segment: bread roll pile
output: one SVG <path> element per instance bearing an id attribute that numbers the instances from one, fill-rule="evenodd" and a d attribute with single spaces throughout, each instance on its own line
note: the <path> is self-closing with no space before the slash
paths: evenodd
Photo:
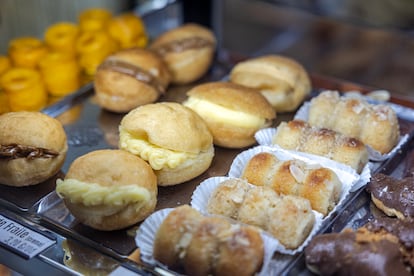
<path id="1" fill-rule="evenodd" d="M 309 200 L 313 210 L 320 212 L 325 216 L 334 208 L 339 201 L 342 185 L 335 172 L 330 169 L 317 166 L 309 166 L 303 161 L 295 159 L 284 161 L 279 160 L 275 155 L 267 152 L 263 152 L 257 154 L 250 159 L 245 167 L 241 178 L 245 179 L 250 183 L 256 185 L 269 187 L 278 193 L 288 195 L 293 195 L 303 197 Z"/>
<path id="2" fill-rule="evenodd" d="M 398 119 L 396 113 L 390 106 L 383 104 L 374 105 L 370 104 L 360 97 L 341 97 L 337 91 L 325 91 L 310 101 L 308 123 L 312 126 L 327 128 L 358 139 L 375 150 L 383 154 L 388 153 L 398 142 L 400 132 Z"/>
<path id="3" fill-rule="evenodd" d="M 316 127 L 312 126 L 306 122 L 301 120 L 294 120 L 287 122 L 281 122 L 277 128 L 277 132 L 272 139 L 272 143 L 289 150 L 294 150 L 323 156 L 344 164 L 348 165 L 360 173 L 364 167 L 368 162 L 368 152 L 365 144 L 356 138 L 352 138 L 335 131 L 329 129 Z"/>
<path id="4" fill-rule="evenodd" d="M 296 249 L 301 245 L 310 233 L 315 222 L 315 216 L 308 200 L 300 197 L 289 195 L 280 195 L 270 188 L 263 186 L 254 186 L 241 179 L 235 178 L 222 182 L 214 191 L 208 202 L 207 211 L 212 214 L 225 216 L 250 225 L 256 226 L 268 232 L 272 235 L 283 245 L 288 249 Z"/>
<path id="5" fill-rule="evenodd" d="M 154 242 L 154 248 L 153 255 L 155 259 L 177 271 L 182 271 L 188 275 L 255 275 L 262 267 L 264 255 L 264 245 L 259 230 L 251 226 L 232 225 L 229 221 L 221 217 L 205 217 L 194 209 L 187 205 L 183 205 L 172 210 L 163 221 L 158 230 Z"/>

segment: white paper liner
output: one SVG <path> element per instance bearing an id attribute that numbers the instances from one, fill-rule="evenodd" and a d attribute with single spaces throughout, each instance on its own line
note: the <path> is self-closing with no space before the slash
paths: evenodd
<path id="1" fill-rule="evenodd" d="M 282 151 L 286 151 L 290 152 L 294 154 L 298 154 L 303 156 L 307 156 L 311 160 L 324 160 L 322 159 L 328 160 L 337 164 L 337 166 L 345 166 L 355 171 L 354 169 L 349 166 L 323 156 L 302 152 L 292 150 L 288 150 L 284 149 L 278 145 L 272 143 L 272 138 L 275 134 L 277 130 L 276 128 L 264 128 L 255 133 L 255 138 L 259 145 L 260 146 L 270 147 Z M 357 187 L 361 187 L 369 181 L 371 173 L 371 168 L 373 168 L 373 162 L 369 161 L 364 167 L 360 174 L 361 178 L 367 180 L 364 184 L 359 183 L 354 185 L 356 186 L 351 188 L 351 191 L 356 191 Z"/>
<path id="2" fill-rule="evenodd" d="M 372 161 L 381 162 L 379 161 L 384 161 L 388 159 L 396 153 L 407 140 L 408 138 L 408 134 L 399 137 L 399 139 L 397 145 L 389 152 L 385 154 L 380 153 L 380 152 L 373 149 L 372 147 L 368 146 L 367 147 L 369 158 Z M 299 120 L 308 121 L 309 116 L 310 102 L 311 101 L 308 101 L 303 104 L 297 111 L 294 117 L 295 120 Z"/>
<path id="3" fill-rule="evenodd" d="M 161 264 L 153 258 L 153 247 L 156 234 L 160 226 L 163 221 L 174 208 L 165 208 L 153 213 L 142 223 L 137 231 L 135 238 L 136 245 L 140 250 L 141 257 L 144 262 L 151 264 L 156 264 L 162 267 L 167 267 Z M 262 268 L 258 275 L 261 276 L 265 276 L 269 275 L 270 267 L 269 265 L 271 261 L 277 245 L 276 245 L 271 237 L 265 233 L 261 233 L 262 238 L 264 246 L 264 258 Z"/>
<path id="4" fill-rule="evenodd" d="M 207 208 L 208 202 L 214 190 L 224 181 L 232 177 L 220 176 L 215 177 L 210 177 L 199 184 L 193 193 L 191 202 L 191 206 L 202 213 L 208 215 Z M 322 218 L 323 216 L 319 212 L 313 211 L 315 218 L 315 222 L 311 231 L 308 236 L 302 244 L 297 248 L 293 250 L 285 248 L 280 242 L 269 233 L 263 232 L 268 236 L 269 242 L 271 242 L 274 247 L 274 251 L 284 254 L 293 255 L 299 252 L 301 252 L 310 241 L 317 233 L 321 226 L 323 220 Z"/>

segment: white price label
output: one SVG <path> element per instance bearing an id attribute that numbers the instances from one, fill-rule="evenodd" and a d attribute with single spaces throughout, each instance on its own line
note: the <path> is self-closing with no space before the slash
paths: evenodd
<path id="1" fill-rule="evenodd" d="M 26 258 L 31 258 L 35 256 L 49 247 L 55 243 L 56 241 L 25 226 L 2 215 L 0 215 L 0 244 L 21 255 Z"/>

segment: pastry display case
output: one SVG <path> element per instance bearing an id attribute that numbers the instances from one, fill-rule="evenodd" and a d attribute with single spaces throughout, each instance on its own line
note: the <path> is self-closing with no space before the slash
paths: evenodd
<path id="1" fill-rule="evenodd" d="M 203 77 L 189 84 L 176 84 L 169 86 L 167 90 L 157 101 L 183 103 L 187 98 L 187 92 L 197 85 L 210 82 L 228 81 L 231 69 L 238 63 L 249 58 L 269 54 L 277 54 L 293 57 L 308 70 L 312 89 L 304 101 L 309 101 L 325 90 L 339 91 L 341 95 L 358 92 L 361 97 L 366 97 L 378 104 L 378 99 L 368 98 L 374 95 L 389 95 L 385 102 L 396 111 L 402 139 L 396 151 L 386 158 L 372 163 L 369 170 L 371 175 L 380 173 L 398 178 L 412 176 L 414 132 L 414 98 L 410 93 L 414 86 L 411 77 L 414 69 L 408 59 L 413 57 L 414 44 L 409 33 L 401 29 L 393 31 L 353 24 L 343 19 L 336 21 L 331 18 L 283 5 L 277 1 L 253 1 L 230 0 L 226 1 L 202 1 L 203 14 L 186 1 L 138 1 L 132 10 L 142 17 L 151 40 L 164 31 L 180 25 L 187 21 L 197 21 L 213 30 L 217 38 L 217 48 L 212 65 Z M 64 177 L 73 161 L 80 156 L 92 151 L 103 149 L 117 149 L 119 140 L 119 126 L 125 114 L 108 111 L 101 107 L 96 100 L 93 80 L 77 90 L 56 100 L 45 107 L 42 112 L 59 120 L 62 124 L 67 135 L 68 150 L 65 162 L 58 174 L 38 185 L 23 187 L 0 186 L 0 263 L 24 275 L 173 275 L 178 274 L 159 263 L 149 261 L 137 245 L 136 236 L 142 223 L 121 230 L 107 231 L 95 230 L 79 222 L 70 212 L 62 199 L 56 192 L 56 180 Z M 193 194 L 199 185 L 208 178 L 227 176 L 235 159 L 249 148 L 235 148 L 215 147 L 215 155 L 209 168 L 202 174 L 179 185 L 158 187 L 156 211 L 191 203 Z M 338 233 L 347 228 L 356 229 L 380 212 L 372 202 L 370 195 L 363 185 L 348 194 L 332 214 L 319 225 L 314 235 L 326 233 Z M 270 275 L 313 275 L 306 265 L 304 249 L 287 254 L 276 251 L 268 261 L 266 271 Z M 281 122 L 291 120 L 297 115 L 295 111 L 279 113 L 270 127 L 277 127 Z M 385 40 L 391 43 L 375 44 Z"/>

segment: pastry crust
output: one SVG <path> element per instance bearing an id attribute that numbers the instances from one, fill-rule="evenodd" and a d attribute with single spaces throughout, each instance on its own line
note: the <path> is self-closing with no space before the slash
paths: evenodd
<path id="1" fill-rule="evenodd" d="M 121 113 L 127 112 L 139 106 L 146 104 L 155 102 L 166 90 L 170 82 L 171 76 L 165 63 L 159 56 L 148 50 L 137 48 L 129 48 L 117 52 L 106 58 L 98 68 L 95 75 L 94 84 L 96 99 L 100 106 L 110 111 Z"/>
<path id="2" fill-rule="evenodd" d="M 335 172 L 327 168 L 316 166 L 309 166 L 303 161 L 296 159 L 284 161 L 278 160 L 276 156 L 267 152 L 263 152 L 257 154 L 250 159 L 244 169 L 241 178 L 246 179 L 249 183 L 260 186 L 266 186 L 271 188 L 278 193 L 288 195 L 293 195 L 303 197 L 309 200 L 313 209 L 319 212 L 325 216 L 335 207 L 339 200 L 342 185 Z"/>
<path id="3" fill-rule="evenodd" d="M 154 258 L 169 267 L 176 270 L 183 269 L 186 274 L 191 275 L 253 275 L 260 270 L 263 262 L 264 254 L 264 244 L 258 229 L 250 226 L 232 225 L 229 221 L 222 217 L 207 217 L 203 216 L 188 205 L 183 205 L 171 211 L 162 223 L 157 232 L 154 243 Z"/>
<path id="4" fill-rule="evenodd" d="M 382 104 L 375 105 L 367 103 L 363 98 L 341 97 L 337 91 L 325 91 L 311 100 L 309 108 L 309 114 L 308 123 L 313 126 L 321 127 L 331 129 L 339 132 L 350 137 L 354 137 L 362 141 L 362 142 L 383 154 L 389 152 L 398 142 L 400 134 L 398 118 L 395 112 L 390 106 Z"/>
<path id="5" fill-rule="evenodd" d="M 206 122 L 213 136 L 215 145 L 230 148 L 240 148 L 252 145 L 256 142 L 254 136 L 258 130 L 269 126 L 276 117 L 276 113 L 264 96 L 252 89 L 237 84 L 222 82 L 212 82 L 193 87 L 187 94 L 188 98 L 183 104 L 198 113 Z"/>
<path id="6" fill-rule="evenodd" d="M 301 120 L 293 120 L 288 122 L 281 122 L 277 128 L 277 132 L 272 139 L 272 143 L 289 150 L 295 150 L 309 153 L 326 157 L 338 162 L 348 165 L 360 173 L 368 161 L 368 152 L 364 143 L 357 139 L 349 137 L 332 130 L 324 128 L 313 127 L 306 122 Z"/>
<path id="7" fill-rule="evenodd" d="M 307 72 L 303 66 L 296 61 L 288 57 L 276 55 L 265 55 L 240 62 L 234 66 L 230 73 L 230 81 L 236 83 L 257 89 L 262 93 L 273 106 L 277 112 L 288 112 L 296 110 L 311 90 L 311 83 Z"/>
<path id="8" fill-rule="evenodd" d="M 192 110 L 178 103 L 168 102 L 160 102 L 139 107 L 128 113 L 122 120 L 120 126 L 120 140 L 119 147 L 141 157 L 148 162 L 155 171 L 160 186 L 175 185 L 189 180 L 201 174 L 208 169 L 214 156 L 214 151 L 213 138 L 204 120 Z"/>
<path id="9" fill-rule="evenodd" d="M 210 67 L 213 61 L 216 44 L 216 39 L 214 33 L 209 29 L 196 23 L 188 23 L 173 29 L 169 30 L 154 39 L 149 48 L 160 55 L 165 60 L 172 75 L 172 83 L 177 84 L 187 84 L 196 81 L 204 75 Z"/>
<path id="10" fill-rule="evenodd" d="M 25 186 L 38 184 L 50 178 L 54 175 L 59 172 L 64 163 L 68 148 L 66 134 L 61 123 L 57 120 L 42 113 L 36 112 L 21 111 L 6 113 L 0 116 L 0 183 L 11 186 Z"/>
<path id="11" fill-rule="evenodd" d="M 108 231 L 126 228 L 144 219 L 154 211 L 157 201 L 157 193 L 158 193 L 156 176 L 150 166 L 142 159 L 126 151 L 105 149 L 93 151 L 79 157 L 73 161 L 63 181 L 58 179 L 56 191 L 64 200 L 65 204 L 71 213 L 82 223 L 95 229 Z"/>
<path id="12" fill-rule="evenodd" d="M 255 226 L 267 231 L 277 239 L 288 249 L 294 249 L 300 246 L 309 234 L 315 222 L 315 218 L 310 203 L 307 199 L 290 195 L 280 195 L 269 187 L 250 185 L 246 180 L 238 178 L 232 178 L 223 182 L 215 189 L 208 202 L 207 211 L 211 214 L 225 216 L 234 219 L 243 223 Z"/>

